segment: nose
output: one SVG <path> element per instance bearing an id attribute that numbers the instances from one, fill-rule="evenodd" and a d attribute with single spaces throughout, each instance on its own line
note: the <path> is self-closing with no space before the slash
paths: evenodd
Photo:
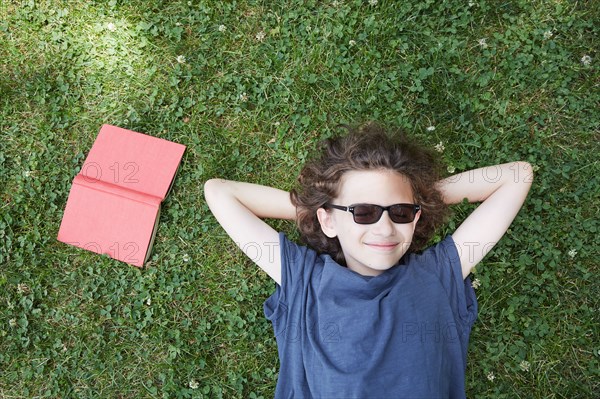
<path id="1" fill-rule="evenodd" d="M 374 233 L 381 236 L 389 236 L 393 235 L 394 229 L 394 223 L 389 216 L 388 211 L 384 211 L 379 220 L 375 223 L 374 228 Z"/>

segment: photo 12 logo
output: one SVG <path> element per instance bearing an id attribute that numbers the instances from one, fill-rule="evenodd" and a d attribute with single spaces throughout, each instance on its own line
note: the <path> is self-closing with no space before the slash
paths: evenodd
<path id="1" fill-rule="evenodd" d="M 122 164 L 118 162 L 115 162 L 107 167 L 111 178 L 111 182 L 116 184 L 120 183 L 127 184 L 132 184 L 139 183 L 139 178 L 138 174 L 140 169 L 138 164 L 134 162 L 127 162 Z M 86 162 L 82 168 L 81 172 L 86 182 L 93 183 L 102 180 L 103 172 L 102 166 L 96 162 Z"/>
<path id="2" fill-rule="evenodd" d="M 113 242 L 111 245 L 104 248 L 97 242 L 88 242 L 84 243 L 78 242 L 68 242 L 66 243 L 98 254 L 104 254 L 114 259 L 117 259 L 127 263 L 135 263 L 141 261 L 137 256 L 140 248 L 138 244 L 134 242 L 127 242 L 121 245 L 119 242 Z"/>

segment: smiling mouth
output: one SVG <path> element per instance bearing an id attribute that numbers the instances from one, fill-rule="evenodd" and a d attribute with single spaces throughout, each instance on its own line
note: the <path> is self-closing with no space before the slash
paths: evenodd
<path id="1" fill-rule="evenodd" d="M 396 248 L 399 244 L 397 243 L 366 243 L 366 245 L 372 248 L 383 251 L 390 251 Z"/>

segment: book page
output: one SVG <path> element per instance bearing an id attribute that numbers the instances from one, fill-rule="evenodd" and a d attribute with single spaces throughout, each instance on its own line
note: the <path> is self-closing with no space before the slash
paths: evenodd
<path id="1" fill-rule="evenodd" d="M 106 254 L 113 258 L 141 267 L 148 256 L 148 252 L 156 226 L 160 204 L 159 200 L 153 204 L 148 201 L 141 201 L 112 193 L 108 191 L 96 189 L 98 185 L 79 184 L 75 179 L 71 189 L 58 235 L 59 241 L 101 254 Z"/>
<path id="2" fill-rule="evenodd" d="M 184 145 L 110 125 L 103 125 L 88 155 L 80 172 L 85 177 L 87 182 L 99 181 L 158 197 L 164 200 L 178 167 L 185 149 Z"/>

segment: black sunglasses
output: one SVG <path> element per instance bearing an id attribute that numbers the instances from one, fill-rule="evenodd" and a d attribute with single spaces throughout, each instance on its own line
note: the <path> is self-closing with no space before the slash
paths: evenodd
<path id="1" fill-rule="evenodd" d="M 385 207 L 372 204 L 357 204 L 346 207 L 332 204 L 326 204 L 326 207 L 332 208 L 353 213 L 354 222 L 358 224 L 372 224 L 379 221 L 384 211 L 388 211 L 390 218 L 394 223 L 401 224 L 409 223 L 413 221 L 417 212 L 421 209 L 421 205 L 409 204 L 396 204 Z"/>

